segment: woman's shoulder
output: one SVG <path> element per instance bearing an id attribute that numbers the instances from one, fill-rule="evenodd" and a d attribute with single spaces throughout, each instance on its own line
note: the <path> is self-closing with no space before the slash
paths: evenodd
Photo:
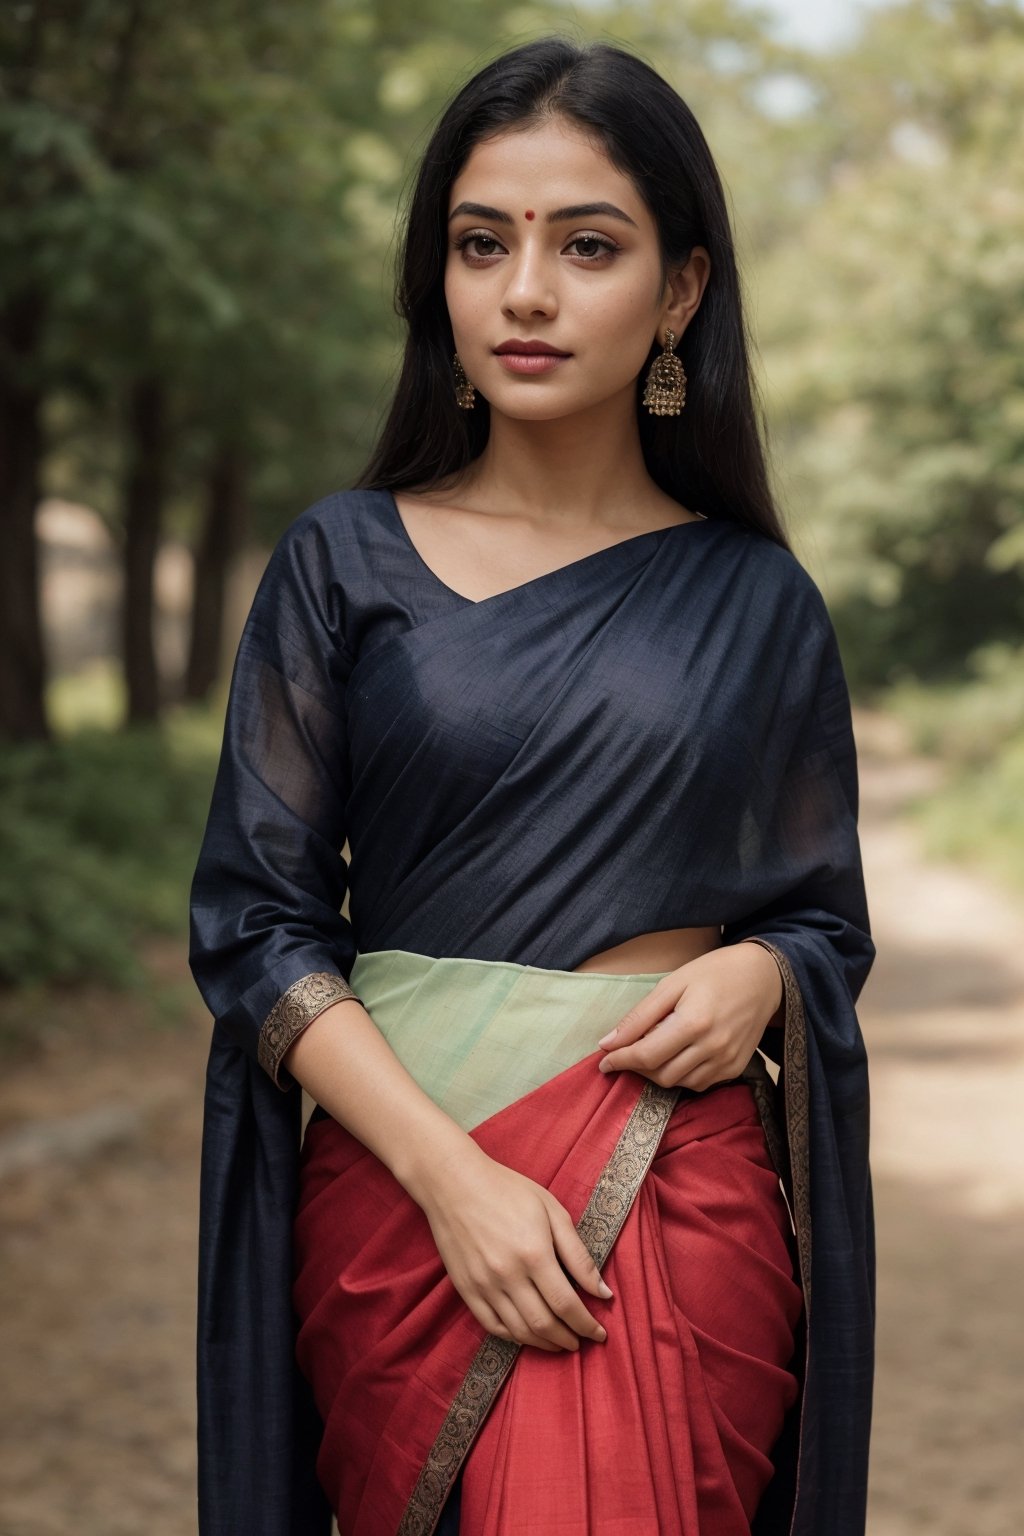
<path id="1" fill-rule="evenodd" d="M 307 546 L 345 553 L 379 531 L 384 520 L 390 493 L 376 489 L 346 488 L 330 492 L 308 505 L 295 516 L 280 535 L 275 548 L 295 549 Z"/>
<path id="2" fill-rule="evenodd" d="M 724 541 L 724 549 L 730 551 L 730 583 L 736 596 L 741 594 L 745 600 L 795 626 L 809 626 L 824 632 L 830 631 L 832 623 L 826 598 L 818 581 L 796 552 L 762 533 L 733 522 L 729 526 L 732 537 Z"/>
<path id="3" fill-rule="evenodd" d="M 381 568 L 384 546 L 390 536 L 385 491 L 343 488 L 326 494 L 303 508 L 281 531 L 271 549 L 263 581 L 273 590 L 291 588 L 329 603 L 341 596 L 356 597 L 372 588 L 375 572 Z"/>
<path id="4" fill-rule="evenodd" d="M 381 541 L 388 536 L 381 492 L 347 489 L 328 493 L 305 507 L 286 525 L 273 544 L 256 591 L 249 622 L 252 633 L 266 627 L 278 634 L 303 632 L 311 626 L 347 645 L 352 615 L 372 606 L 380 563 Z"/>

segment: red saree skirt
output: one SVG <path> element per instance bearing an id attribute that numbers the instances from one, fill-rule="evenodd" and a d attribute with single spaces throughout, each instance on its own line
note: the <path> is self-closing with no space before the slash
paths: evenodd
<path id="1" fill-rule="evenodd" d="M 433 1532 L 459 1475 L 462 1531 L 475 1536 L 667 1536 L 749 1536 L 751 1520 L 773 1472 L 771 1450 L 800 1389 L 794 1347 L 803 1303 L 789 1211 L 765 1119 L 766 1094 L 774 1087 L 763 1068 L 700 1093 L 659 1087 L 635 1073 L 600 1074 L 596 1049 L 469 1130 L 486 1153 L 549 1188 L 571 1215 L 615 1296 L 608 1302 L 585 1295 L 586 1306 L 608 1331 L 605 1344 L 582 1339 L 578 1352 L 550 1353 L 488 1335 L 448 1279 L 422 1210 L 369 1151 L 330 1117 L 312 1120 L 305 1135 L 295 1238 L 294 1300 L 300 1323 L 297 1351 L 325 1427 L 317 1471 L 344 1536 L 407 1536 Z"/>

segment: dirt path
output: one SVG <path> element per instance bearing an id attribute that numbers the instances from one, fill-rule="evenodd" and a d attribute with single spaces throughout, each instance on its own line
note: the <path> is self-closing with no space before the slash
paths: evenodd
<path id="1" fill-rule="evenodd" d="M 879 1262 L 878 1372 L 873 1430 L 869 1536 L 1017 1536 L 1024 1527 L 1024 1482 L 1019 1471 L 1024 1419 L 1024 1339 L 1019 1300 L 1024 1254 L 1024 906 L 973 873 L 924 860 L 899 811 L 906 795 L 928 790 L 932 766 L 902 758 L 898 734 L 880 717 L 858 717 L 862 797 L 861 831 L 873 929 L 880 951 L 859 1007 L 872 1067 L 872 1152 Z"/>
<path id="2" fill-rule="evenodd" d="M 899 813 L 904 796 L 928 784 L 928 765 L 908 761 L 887 720 L 858 715 L 862 794 L 862 838 L 878 957 L 859 1009 L 872 1059 L 874 1172 L 879 1253 L 879 1364 L 873 1443 L 869 1536 L 1017 1536 L 1024 1525 L 1019 1473 L 1024 1345 L 1017 1295 L 1024 1262 L 1024 1140 L 1018 1132 L 1024 1088 L 1024 902 L 1012 902 L 980 877 L 924 861 Z M 54 1002 L 42 1053 L 0 1080 L 0 1288 L 5 1299 L 0 1330 L 6 1425 L 0 1444 L 0 1536 L 193 1536 L 194 1520 L 193 1337 L 197 1156 L 208 1019 L 187 978 L 180 953 L 153 951 L 177 1025 L 156 1030 L 133 1000 L 96 994 Z"/>

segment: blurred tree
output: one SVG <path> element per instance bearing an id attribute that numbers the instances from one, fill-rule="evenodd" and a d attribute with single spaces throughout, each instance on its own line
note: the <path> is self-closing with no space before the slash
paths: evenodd
<path id="1" fill-rule="evenodd" d="M 194 582 L 190 642 L 183 693 L 186 699 L 197 701 L 207 698 L 218 682 L 223 638 L 225 590 L 232 560 L 242 546 L 247 513 L 243 461 L 239 452 L 224 441 L 209 469 L 206 490 L 206 504 L 194 556 Z"/>
<path id="2" fill-rule="evenodd" d="M 975 651 L 1024 636 L 1024 187 L 1024 14 L 1000 0 L 913 0 L 873 16 L 858 47 L 818 66 L 832 143 L 826 195 L 765 264 L 766 330 L 793 469 L 808 525 L 823 548 L 856 677 L 877 685 L 905 678 L 971 677 Z"/>
<path id="3" fill-rule="evenodd" d="M 39 607 L 39 578 L 34 518 L 41 491 L 42 428 L 41 423 L 43 393 L 34 359 L 43 322 L 43 296 L 28 286 L 4 303 L 0 317 L 0 506 L 4 512 L 5 550 L 0 572 L 0 737 L 19 740 L 46 739 L 49 734 L 43 700 L 45 673 Z"/>
<path id="4" fill-rule="evenodd" d="M 37 0 L 3 11 L 0 140 L 6 153 L 8 208 L 0 250 L 0 292 L 8 314 L 34 313 L 39 317 L 15 367 L 5 358 L 3 393 L 7 416 L 30 380 L 35 423 L 16 478 L 32 492 L 5 496 L 5 504 L 27 530 L 6 577 L 12 587 L 35 592 L 35 573 L 30 564 L 31 522 L 47 450 L 43 403 L 61 390 L 73 397 L 89 425 L 123 442 L 119 515 L 106 512 L 124 540 L 125 573 L 123 629 L 130 719 L 155 717 L 158 695 L 152 636 L 152 563 L 159 537 L 165 481 L 173 428 L 169 391 L 204 328 L 217 323 L 229 299 L 194 244 L 183 238 L 171 198 L 175 167 L 208 151 L 215 121 L 174 85 L 189 58 L 205 58 L 195 19 L 136 0 L 45 6 Z M 7 734 L 24 737 L 44 730 L 40 667 L 33 674 L 36 725 L 27 712 L 5 722 Z M 203 7 L 211 29 L 233 30 L 241 7 L 219 1 Z M 28 619 L 36 638 L 24 638 L 26 650 L 38 649 L 38 611 Z"/>

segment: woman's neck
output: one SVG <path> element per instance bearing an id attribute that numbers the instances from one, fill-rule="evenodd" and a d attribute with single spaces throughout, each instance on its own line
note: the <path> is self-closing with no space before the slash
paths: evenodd
<path id="1" fill-rule="evenodd" d="M 652 481 L 645 464 L 631 401 L 628 417 L 619 403 L 610 401 L 584 415 L 545 421 L 514 419 L 492 412 L 488 444 L 445 498 L 484 512 L 504 513 L 568 530 L 604 525 L 616 529 L 649 522 L 652 516 L 664 516 L 664 508 L 672 502 Z"/>

